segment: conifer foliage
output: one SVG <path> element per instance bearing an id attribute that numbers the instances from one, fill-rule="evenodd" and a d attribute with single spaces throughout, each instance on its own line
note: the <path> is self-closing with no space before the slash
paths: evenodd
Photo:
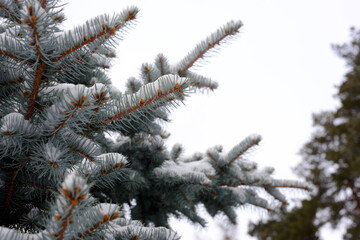
<path id="1" fill-rule="evenodd" d="M 360 141 L 359 133 L 360 129 L 360 31 L 352 27 L 351 31 L 352 39 L 350 43 L 334 46 L 335 51 L 346 60 L 350 70 L 345 76 L 345 80 L 339 85 L 337 96 L 340 101 L 340 106 L 334 111 L 320 112 L 313 117 L 316 130 L 312 138 L 301 150 L 303 160 L 296 168 L 296 172 L 316 187 L 311 199 L 302 201 L 302 205 L 284 214 L 277 214 L 267 221 L 262 221 L 256 224 L 251 224 L 250 234 L 261 240 L 270 239 L 274 240 L 297 239 L 319 239 L 319 229 L 329 222 L 334 229 L 338 227 L 343 222 L 346 230 L 343 236 L 344 240 L 355 240 L 360 239 Z"/>
<path id="2" fill-rule="evenodd" d="M 236 218 L 234 207 L 250 204 L 271 210 L 275 207 L 272 202 L 258 196 L 256 189 L 262 189 L 279 202 L 285 205 L 286 199 L 279 189 L 288 187 L 306 189 L 307 185 L 299 182 L 276 180 L 271 177 L 272 168 L 257 170 L 256 164 L 245 159 L 244 154 L 262 139 L 257 135 L 249 136 L 225 155 L 219 146 L 210 149 L 205 153 L 187 157 L 182 156 L 182 145 L 176 145 L 169 151 L 163 145 L 169 134 L 161 128 L 161 122 L 168 120 L 168 112 L 184 100 L 189 94 L 202 89 L 213 90 L 217 88 L 217 83 L 190 70 L 225 42 L 236 36 L 243 23 L 239 21 L 231 21 L 201 42 L 178 63 L 170 65 L 166 57 L 160 53 L 153 64 L 143 64 L 140 79 L 129 78 L 125 93 L 114 88 L 105 72 L 115 54 L 114 44 L 121 39 L 137 17 L 139 11 L 137 7 L 130 7 L 115 15 L 100 15 L 69 31 L 62 31 L 60 27 L 65 18 L 62 12 L 62 4 L 57 0 L 1 0 L 0 5 L 1 24 L 0 29 L 0 197 L 0 239 L 179 239 L 178 235 L 169 229 L 168 221 L 170 216 L 184 216 L 195 223 L 206 224 L 194 208 L 201 203 L 212 216 L 222 212 L 235 224 Z M 129 205 L 131 220 L 124 216 L 124 204 Z M 118 136 L 116 141 L 107 135 Z"/>

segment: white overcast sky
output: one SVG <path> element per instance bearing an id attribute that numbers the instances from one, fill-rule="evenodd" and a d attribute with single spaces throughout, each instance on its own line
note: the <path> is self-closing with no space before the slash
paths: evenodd
<path id="1" fill-rule="evenodd" d="M 243 21 L 244 25 L 238 38 L 225 46 L 219 53 L 209 59 L 206 65 L 196 71 L 219 82 L 220 87 L 215 93 L 194 95 L 187 99 L 186 105 L 174 110 L 171 123 L 166 126 L 172 135 L 168 143 L 169 147 L 178 142 L 183 144 L 188 155 L 197 151 L 205 152 L 208 148 L 221 143 L 226 151 L 250 134 L 257 133 L 263 135 L 263 141 L 257 149 L 251 153 L 250 159 L 257 162 L 260 167 L 275 166 L 277 178 L 296 179 L 291 170 L 301 159 L 298 153 L 303 144 L 310 139 L 312 131 L 312 113 L 332 109 L 338 103 L 332 96 L 337 92 L 334 86 L 340 83 L 346 70 L 344 62 L 334 54 L 330 47 L 331 43 L 349 42 L 349 28 L 353 26 L 360 27 L 360 0 L 176 0 L 72 0 L 65 8 L 65 13 L 68 19 L 64 25 L 68 28 L 83 23 L 92 17 L 104 13 L 112 14 L 132 5 L 138 6 L 141 11 L 135 27 L 128 32 L 117 48 L 118 56 L 109 74 L 112 78 L 113 84 L 124 90 L 124 85 L 128 77 L 133 76 L 137 77 L 142 63 L 151 62 L 158 53 L 164 53 L 172 63 L 177 62 L 201 40 L 231 19 Z M 248 215 L 255 219 L 267 217 L 264 213 L 253 208 L 239 209 L 239 218 L 240 226 L 235 240 L 252 239 L 246 233 Z M 194 239 L 194 228 L 183 222 L 172 225 L 187 240 Z M 202 237 L 215 240 L 219 238 L 211 225 L 203 233 Z M 291 199 L 301 196 L 291 191 L 288 194 Z M 335 233 L 325 239 L 337 239 Z"/>

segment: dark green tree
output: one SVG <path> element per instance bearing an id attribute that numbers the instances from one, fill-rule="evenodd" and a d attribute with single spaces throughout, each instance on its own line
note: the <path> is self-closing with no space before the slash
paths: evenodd
<path id="1" fill-rule="evenodd" d="M 304 200 L 301 205 L 286 213 L 276 213 L 267 221 L 261 221 L 257 224 L 251 223 L 249 234 L 260 239 L 274 240 L 291 239 L 319 239 L 319 228 L 329 222 L 333 228 L 337 228 L 340 222 L 346 220 L 346 231 L 343 238 L 349 240 L 360 239 L 360 31 L 353 28 L 351 30 L 352 40 L 349 44 L 336 45 L 332 47 L 339 56 L 345 59 L 350 69 L 345 78 L 338 88 L 337 96 L 341 104 L 335 111 L 322 112 L 313 116 L 315 129 L 312 139 L 300 150 L 304 160 L 296 168 L 297 174 L 313 184 L 316 188 L 310 200 Z"/>

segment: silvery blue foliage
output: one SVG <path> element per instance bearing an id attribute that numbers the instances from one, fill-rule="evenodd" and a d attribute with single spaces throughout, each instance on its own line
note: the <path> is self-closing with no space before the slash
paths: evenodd
<path id="1" fill-rule="evenodd" d="M 213 91 L 218 86 L 216 82 L 193 71 L 194 66 L 237 34 L 242 25 L 241 21 L 231 21 L 201 42 L 178 63 L 171 64 L 163 54 L 156 56 L 154 64 L 147 63 L 142 65 L 140 79 L 129 78 L 126 93 L 116 89 L 106 74 L 106 69 L 111 67 L 111 59 L 115 56 L 114 43 L 121 39 L 137 17 L 139 10 L 135 7 L 130 7 L 113 16 L 101 15 L 72 30 L 62 31 L 59 24 L 65 19 L 59 0 L 5 0 L 0 3 L 0 86 L 0 239 L 165 239 L 179 239 L 178 235 L 169 229 L 168 221 L 170 216 L 185 217 L 195 223 L 206 224 L 195 209 L 201 203 L 212 216 L 223 212 L 233 223 L 237 222 L 234 208 L 247 204 L 258 206 L 270 210 L 275 208 L 271 200 L 259 197 L 255 189 L 261 188 L 280 203 L 285 204 L 287 200 L 278 188 L 287 187 L 307 189 L 307 184 L 294 181 L 282 181 L 271 178 L 273 169 L 258 170 L 256 164 L 245 158 L 246 152 L 260 142 L 260 136 L 254 135 L 247 138 L 228 153 L 222 153 L 222 146 L 211 148 L 205 153 L 197 153 L 190 157 L 182 156 L 182 145 L 175 145 L 170 152 L 165 148 L 165 141 L 169 134 L 163 128 L 162 122 L 169 120 L 168 113 L 196 89 Z M 129 206 L 131 219 L 124 218 L 124 205 Z M 110 138 L 109 134 L 118 138 Z"/>

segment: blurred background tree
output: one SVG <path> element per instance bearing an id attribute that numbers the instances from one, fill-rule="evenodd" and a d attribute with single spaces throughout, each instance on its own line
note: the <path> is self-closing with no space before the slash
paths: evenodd
<path id="1" fill-rule="evenodd" d="M 360 31 L 351 27 L 351 41 L 346 44 L 332 46 L 335 52 L 345 60 L 350 70 L 346 73 L 344 81 L 338 87 L 337 97 L 340 101 L 339 107 L 333 111 L 321 112 L 313 116 L 315 131 L 310 141 L 302 148 L 301 153 L 303 160 L 295 169 L 295 173 L 314 185 L 316 189 L 310 199 L 303 200 L 300 206 L 294 208 L 289 212 L 273 213 L 269 220 L 262 221 L 250 224 L 249 234 L 260 239 L 269 240 L 298 239 L 305 240 L 319 239 L 319 229 L 329 222 L 332 228 L 338 228 L 342 222 L 346 229 L 342 239 L 351 240 L 360 239 L 360 110 Z"/>

